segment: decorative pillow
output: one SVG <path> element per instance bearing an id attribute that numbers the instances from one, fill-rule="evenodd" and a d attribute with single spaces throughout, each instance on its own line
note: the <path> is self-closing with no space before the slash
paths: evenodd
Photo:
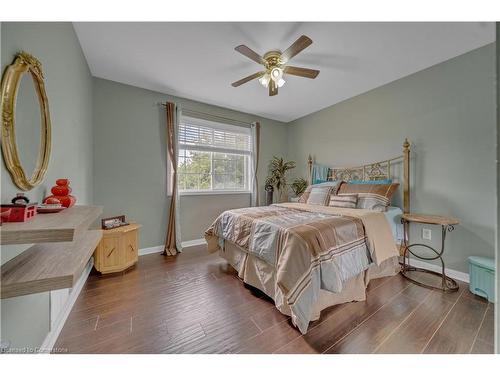
<path id="1" fill-rule="evenodd" d="M 309 185 L 299 198 L 298 202 L 301 203 L 307 203 L 309 197 L 311 192 L 312 188 L 317 187 L 330 187 L 332 188 L 331 192 L 332 196 L 336 194 L 339 187 L 341 181 L 335 181 L 337 180 L 333 181 L 329 181 L 320 183 L 319 184 Z M 327 203 L 324 204 L 328 204 L 328 201 Z"/>
<path id="2" fill-rule="evenodd" d="M 338 191 L 339 194 L 358 194 L 358 199 L 356 208 L 370 209 L 385 212 L 391 201 L 392 197 L 399 185 L 398 183 L 384 184 L 364 184 L 342 183 Z"/>
<path id="3" fill-rule="evenodd" d="M 368 209 L 381 212 L 385 212 L 390 204 L 390 200 L 387 198 L 377 194 L 367 193 L 359 193 L 357 203 L 356 208 L 364 209 Z"/>
<path id="4" fill-rule="evenodd" d="M 329 206 L 335 207 L 352 208 L 356 208 L 357 203 L 358 199 L 358 195 L 356 194 L 339 194 L 337 195 L 331 195 L 330 198 Z"/>
<path id="5" fill-rule="evenodd" d="M 332 190 L 332 186 L 323 186 L 319 187 L 313 187 L 310 192 L 309 196 L 307 200 L 307 204 L 316 205 L 327 205 L 330 197 L 330 194 Z"/>

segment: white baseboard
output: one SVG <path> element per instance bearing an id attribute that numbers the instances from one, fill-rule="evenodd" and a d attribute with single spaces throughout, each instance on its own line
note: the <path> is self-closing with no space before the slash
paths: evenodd
<path id="1" fill-rule="evenodd" d="M 93 265 L 93 257 L 91 257 L 89 262 L 88 262 L 79 279 L 73 287 L 70 293 L 67 301 L 57 320 L 55 321 L 46 337 L 41 346 L 42 351 L 39 353 L 46 353 L 52 350 L 63 327 L 84 285 L 92 269 Z"/>
<path id="2" fill-rule="evenodd" d="M 158 245 L 160 246 L 156 246 L 145 248 L 139 249 L 138 254 L 139 256 L 151 254 L 155 253 L 159 253 L 163 252 L 164 246 L 165 245 Z M 202 245 L 206 244 L 206 243 L 205 239 L 201 238 L 199 239 L 192 240 L 188 241 L 185 241 L 181 243 L 183 250 L 189 249 L 191 247 Z"/>
<path id="3" fill-rule="evenodd" d="M 422 268 L 433 271 L 441 272 L 441 267 L 437 265 L 428 263 L 417 259 L 410 258 L 410 265 L 416 267 Z M 451 269 L 445 268 L 446 275 L 450 277 L 464 282 L 469 283 L 470 279 L 469 278 L 469 274 Z"/>
<path id="4" fill-rule="evenodd" d="M 159 246 L 157 246 L 139 249 L 138 254 L 140 256 L 156 253 L 160 253 L 163 252 L 164 248 L 163 244 Z"/>
<path id="5" fill-rule="evenodd" d="M 204 245 L 206 244 L 206 240 L 203 238 L 199 238 L 201 239 L 198 239 L 187 241 L 182 242 L 182 245 L 183 249 L 186 248 L 202 245 Z"/>

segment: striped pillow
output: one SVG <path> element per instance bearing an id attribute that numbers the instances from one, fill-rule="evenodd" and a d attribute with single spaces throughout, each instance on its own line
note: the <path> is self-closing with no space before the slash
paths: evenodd
<path id="1" fill-rule="evenodd" d="M 368 209 L 381 212 L 385 212 L 390 203 L 390 201 L 388 198 L 381 195 L 370 193 L 358 193 L 357 208 Z"/>
<path id="2" fill-rule="evenodd" d="M 358 199 L 358 195 L 356 194 L 340 194 L 338 195 L 331 195 L 330 198 L 329 206 L 334 207 L 352 208 L 356 208 L 357 203 Z"/>
<path id="3" fill-rule="evenodd" d="M 377 211 L 386 212 L 392 197 L 399 185 L 398 183 L 384 184 L 361 184 L 343 183 L 340 187 L 338 193 L 343 194 L 347 193 L 352 194 L 357 194 L 358 196 L 357 208 L 371 209 Z"/>
<path id="4" fill-rule="evenodd" d="M 332 186 L 323 186 L 319 187 L 313 187 L 310 192 L 309 196 L 307 200 L 307 204 L 316 205 L 327 205 L 329 200 L 330 194 L 332 190 Z"/>

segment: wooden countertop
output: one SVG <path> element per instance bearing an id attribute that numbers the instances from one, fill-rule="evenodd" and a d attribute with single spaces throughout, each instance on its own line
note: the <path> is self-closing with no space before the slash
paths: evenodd
<path id="1" fill-rule="evenodd" d="M 0 244 L 4 245 L 13 244 L 23 244 L 53 242 L 62 242 L 73 241 L 75 234 L 82 230 L 87 229 L 99 216 L 102 212 L 102 207 L 96 206 L 85 206 L 81 205 L 68 208 L 58 213 L 44 214 L 38 214 L 33 218 L 25 222 L 3 223 L 0 230 Z"/>

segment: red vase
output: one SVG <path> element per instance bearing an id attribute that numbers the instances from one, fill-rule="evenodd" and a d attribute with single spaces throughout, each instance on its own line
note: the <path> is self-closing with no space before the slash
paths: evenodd
<path id="1" fill-rule="evenodd" d="M 63 207 L 69 207 L 73 206 L 76 202 L 76 197 L 70 194 L 72 190 L 69 184 L 69 179 L 56 179 L 56 185 L 51 188 L 52 195 L 44 199 L 43 203 L 49 203 L 52 199 L 56 199 L 60 202 Z"/>
<path id="2" fill-rule="evenodd" d="M 72 190 L 71 187 L 67 186 L 53 186 L 51 189 L 52 194 L 55 196 L 66 196 L 70 194 Z"/>
<path id="3" fill-rule="evenodd" d="M 56 181 L 56 185 L 61 186 L 68 186 L 69 184 L 69 180 L 67 179 L 57 179 Z"/>

